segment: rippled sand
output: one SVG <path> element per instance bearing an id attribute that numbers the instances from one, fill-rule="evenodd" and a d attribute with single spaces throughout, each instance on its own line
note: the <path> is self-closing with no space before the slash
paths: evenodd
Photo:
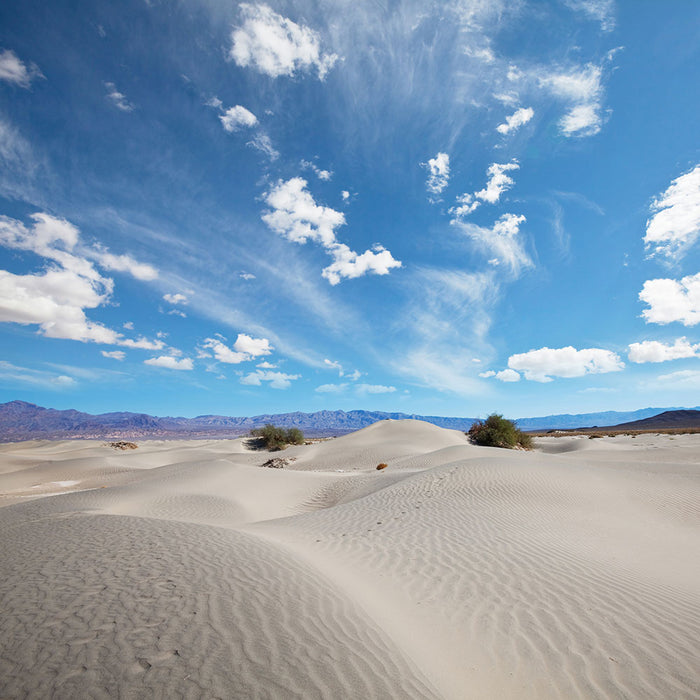
<path id="1" fill-rule="evenodd" d="M 260 467 L 271 455 L 246 450 L 243 441 L 142 442 L 137 450 L 122 452 L 91 441 L 39 442 L 0 445 L 0 697 L 111 698 L 700 698 L 700 435 L 543 439 L 533 453 L 474 447 L 460 433 L 409 420 L 383 422 L 342 438 L 286 450 L 282 456 L 297 458 L 282 470 Z"/>

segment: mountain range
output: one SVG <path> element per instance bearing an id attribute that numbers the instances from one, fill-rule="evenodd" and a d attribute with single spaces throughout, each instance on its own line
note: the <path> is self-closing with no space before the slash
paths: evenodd
<path id="1" fill-rule="evenodd" d="M 446 428 L 467 431 L 476 418 L 446 417 L 358 410 L 350 411 L 320 411 L 312 413 L 297 412 L 281 414 L 267 414 L 248 417 L 234 417 L 214 415 L 204 415 L 193 418 L 175 417 L 157 417 L 142 413 L 116 412 L 94 415 L 71 409 L 63 410 L 41 407 L 21 400 L 0 404 L 0 442 L 10 442 L 34 439 L 129 438 L 191 439 L 196 438 L 230 438 L 248 434 L 251 429 L 270 423 L 283 427 L 298 427 L 308 436 L 319 437 L 340 435 L 355 431 L 381 420 L 418 419 Z M 646 420 L 666 411 L 683 412 L 675 408 L 646 408 L 635 411 L 576 414 L 563 414 L 515 420 L 521 430 L 571 429 L 587 427 L 610 426 Z M 688 416 L 684 417 L 699 426 L 698 417 Z M 649 428 L 659 427 L 648 423 Z"/>

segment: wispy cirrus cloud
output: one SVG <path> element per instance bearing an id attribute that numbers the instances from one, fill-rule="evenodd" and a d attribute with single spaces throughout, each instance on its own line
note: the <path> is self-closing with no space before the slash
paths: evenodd
<path id="1" fill-rule="evenodd" d="M 40 78 L 44 78 L 43 74 L 35 64 L 26 64 L 11 50 L 5 49 L 0 52 L 0 80 L 2 80 L 28 89 L 34 79 Z"/>
<path id="2" fill-rule="evenodd" d="M 132 112 L 136 107 L 127 99 L 126 95 L 119 91 L 113 82 L 105 82 L 104 85 L 107 90 L 106 98 L 119 110 L 125 112 Z"/>

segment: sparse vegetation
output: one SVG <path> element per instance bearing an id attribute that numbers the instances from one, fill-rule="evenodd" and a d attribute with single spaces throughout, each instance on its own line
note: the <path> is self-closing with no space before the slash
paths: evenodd
<path id="1" fill-rule="evenodd" d="M 388 467 L 387 463 L 379 463 L 376 468 L 376 470 L 382 470 L 387 468 Z"/>
<path id="2" fill-rule="evenodd" d="M 297 428 L 292 428 L 286 429 L 269 424 L 263 427 L 251 430 L 251 436 L 257 439 L 256 444 L 259 449 L 266 449 L 272 451 L 278 451 L 284 449 L 289 445 L 299 445 L 304 444 L 304 437 L 302 431 Z"/>
<path id="3" fill-rule="evenodd" d="M 533 448 L 531 436 L 519 430 L 513 422 L 498 414 L 492 414 L 484 421 L 477 421 L 472 425 L 467 434 L 471 441 L 478 445 L 513 449 L 517 448 L 528 449 Z"/>

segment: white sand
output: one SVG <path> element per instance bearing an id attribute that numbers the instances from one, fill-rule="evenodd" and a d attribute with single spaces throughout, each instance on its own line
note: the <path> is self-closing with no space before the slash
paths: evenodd
<path id="1" fill-rule="evenodd" d="M 532 454 L 470 446 L 463 434 L 415 421 L 387 421 L 333 441 L 287 449 L 281 456 L 297 458 L 283 470 L 260 468 L 270 454 L 247 451 L 241 441 L 142 442 L 137 450 L 121 452 L 92 441 L 41 442 L 0 445 L 0 698 L 125 698 L 699 698 L 700 687 L 700 435 L 544 439 Z"/>

